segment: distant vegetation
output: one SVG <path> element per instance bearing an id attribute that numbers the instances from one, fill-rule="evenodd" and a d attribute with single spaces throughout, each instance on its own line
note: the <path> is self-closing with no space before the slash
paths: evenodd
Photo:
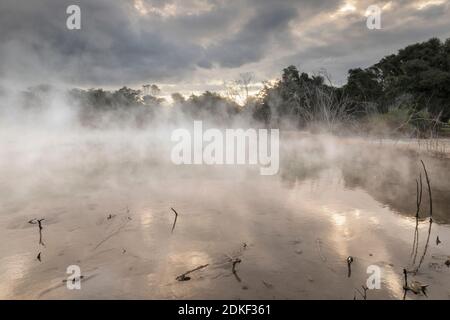
<path id="1" fill-rule="evenodd" d="M 304 73 L 300 74 L 296 67 L 291 66 L 283 70 L 282 78 L 274 86 L 264 88 L 260 101 L 256 104 L 254 116 L 268 124 L 288 118 L 301 128 L 315 123 L 328 126 L 332 129 L 336 129 L 343 124 L 358 129 L 364 128 L 374 134 L 392 134 L 401 133 L 425 135 L 438 131 L 450 119 L 450 38 L 443 43 L 438 39 L 433 38 L 426 42 L 409 46 L 392 55 L 386 57 L 374 65 L 366 69 L 349 69 L 347 84 L 339 88 L 332 86 L 324 75 L 310 76 Z"/>
<path id="2" fill-rule="evenodd" d="M 434 38 L 425 42 L 411 45 L 392 55 L 387 56 L 369 68 L 349 70 L 347 83 L 341 87 L 333 86 L 326 73 L 311 75 L 300 72 L 294 65 L 285 68 L 280 79 L 274 83 L 266 83 L 257 96 L 248 96 L 248 86 L 251 78 L 247 76 L 245 81 L 238 83 L 246 93 L 244 105 L 237 104 L 235 99 L 207 91 L 200 95 L 192 95 L 187 98 L 178 93 L 172 94 L 173 106 L 172 111 L 197 119 L 213 119 L 220 123 L 232 121 L 237 117 L 252 119 L 262 126 L 301 129 L 324 129 L 338 132 L 349 131 L 365 132 L 372 135 L 392 135 L 429 136 L 447 130 L 450 114 L 450 38 L 443 43 L 438 39 Z M 125 87 L 113 92 L 97 89 L 84 90 L 76 89 L 70 91 L 70 100 L 83 107 L 82 120 L 95 125 L 95 115 L 100 111 L 104 112 L 115 111 L 122 113 L 135 110 L 136 121 L 143 123 L 152 118 L 159 108 L 165 108 L 165 99 L 159 97 L 160 91 L 156 85 L 145 85 L 142 90 L 136 90 Z M 24 102 L 29 106 L 37 105 L 42 95 L 49 87 L 41 86 L 30 89 L 23 94 Z"/>

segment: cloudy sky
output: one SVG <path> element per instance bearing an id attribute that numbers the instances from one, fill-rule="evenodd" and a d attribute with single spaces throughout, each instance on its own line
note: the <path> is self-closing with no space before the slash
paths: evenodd
<path id="1" fill-rule="evenodd" d="M 147 83 L 157 83 L 167 92 L 180 91 L 184 93 L 223 89 L 223 81 L 234 79 L 242 72 L 253 72 L 257 81 L 277 78 L 284 67 L 293 63 L 303 71 L 313 73 L 325 68 L 336 84 L 343 84 L 349 68 L 370 66 L 384 56 L 394 52 L 406 45 L 436 37 L 443 39 L 450 38 L 450 0 L 397 0 L 393 1 L 309 0 L 99 0 L 80 1 L 69 0 L 0 0 L 0 82 L 27 85 L 39 83 L 63 83 L 70 86 L 115 88 L 125 85 L 137 87 Z M 369 30 L 366 26 L 366 10 L 371 5 L 377 5 L 382 9 L 381 30 Z M 81 8 L 81 30 L 68 30 L 66 8 L 74 3 Z"/>

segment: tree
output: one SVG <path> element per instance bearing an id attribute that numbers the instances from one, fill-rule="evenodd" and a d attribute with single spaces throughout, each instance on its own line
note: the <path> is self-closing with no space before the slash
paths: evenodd
<path id="1" fill-rule="evenodd" d="M 250 86 L 254 78 L 254 73 L 249 72 L 239 74 L 239 79 L 227 82 L 224 82 L 225 89 L 228 99 L 232 100 L 241 104 L 246 105 L 248 101 L 249 97 Z"/>
<path id="2" fill-rule="evenodd" d="M 152 86 L 151 84 L 150 91 L 151 95 L 156 96 L 158 96 L 161 92 L 161 90 L 157 85 L 153 84 Z"/>
<path id="3" fill-rule="evenodd" d="M 171 96 L 172 99 L 175 104 L 181 104 L 185 103 L 186 100 L 184 96 L 181 94 L 177 92 L 176 93 L 172 93 Z"/>
<path id="4" fill-rule="evenodd" d="M 354 110 L 363 116 L 366 110 L 367 112 L 367 107 L 372 103 L 376 104 L 380 110 L 384 105 L 382 98 L 383 98 L 383 87 L 373 69 L 365 69 L 358 68 L 354 69 L 350 69 L 348 73 L 348 78 L 347 83 L 343 88 L 343 93 L 349 97 Z"/>
<path id="5" fill-rule="evenodd" d="M 385 57 L 378 63 L 373 66 L 379 77 L 386 98 L 392 101 L 397 97 L 405 93 L 410 94 L 414 97 L 414 107 L 419 110 L 428 109 L 433 115 L 442 114 L 447 120 L 450 114 L 450 44 L 448 38 L 444 44 L 438 38 L 433 38 L 425 42 L 414 44 L 402 49 L 396 54 Z"/>
<path id="6" fill-rule="evenodd" d="M 126 87 L 122 87 L 122 88 L 114 92 L 112 96 L 113 101 L 113 105 L 128 106 L 138 105 L 142 103 L 141 102 L 140 98 L 141 92 L 140 90 L 136 90 Z"/>

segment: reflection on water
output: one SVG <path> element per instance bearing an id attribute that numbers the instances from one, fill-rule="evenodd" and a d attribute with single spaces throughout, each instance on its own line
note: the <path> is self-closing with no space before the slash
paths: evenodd
<path id="1" fill-rule="evenodd" d="M 2 258 L 0 261 L 0 291 L 6 298 L 11 293 L 15 283 L 21 281 L 26 275 L 26 265 L 30 259 L 30 254 L 26 253 L 24 254 L 16 254 Z"/>
<path id="2" fill-rule="evenodd" d="M 150 164 L 143 159 L 134 162 L 129 159 L 111 159 L 103 166 L 94 168 L 73 162 L 48 167 L 45 174 L 26 174 L 26 168 L 10 165 L 0 169 L 18 177 L 7 185 L 2 181 L 1 201 L 5 204 L 0 215 L 1 240 L 0 249 L 0 298 L 141 298 L 320 299 L 361 299 L 356 290 L 366 283 L 368 266 L 377 264 L 382 270 L 382 289 L 368 291 L 368 299 L 402 298 L 402 269 L 408 262 L 414 232 L 415 192 L 414 180 L 417 175 L 417 157 L 410 154 L 389 155 L 385 152 L 371 152 L 351 146 L 329 148 L 326 144 L 313 139 L 292 141 L 282 152 L 281 176 L 261 177 L 254 169 L 199 167 L 189 168 Z M 446 163 L 426 158 L 436 196 L 435 206 L 437 224 L 433 225 L 431 240 L 439 236 L 442 244 L 432 243 L 421 271 L 415 278 L 429 285 L 429 298 L 448 299 L 450 292 L 449 269 L 443 264 L 450 254 L 449 201 L 447 192 L 448 178 L 444 177 Z M 64 285 L 66 267 L 73 264 L 79 265 L 85 278 L 81 290 L 68 291 Z M 36 242 L 36 230 L 26 223 L 34 217 L 46 217 L 43 232 L 48 246 L 40 249 Z M 191 273 L 189 281 L 177 281 L 176 277 L 199 266 L 209 264 L 205 268 Z M 354 257 L 351 278 L 347 276 L 347 256 Z M 171 206 L 179 212 L 176 228 L 171 232 L 174 215 Z M 42 262 L 35 260 L 37 250 L 42 250 Z M 237 258 L 241 261 L 233 274 L 232 265 Z M 426 233 L 426 222 L 420 224 L 421 235 Z M 423 300 L 424 296 L 407 296 Z M 21 187 L 23 192 L 12 192 Z"/>

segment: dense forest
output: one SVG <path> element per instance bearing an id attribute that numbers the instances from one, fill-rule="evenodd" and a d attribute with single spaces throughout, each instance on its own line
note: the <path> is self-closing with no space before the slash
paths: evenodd
<path id="1" fill-rule="evenodd" d="M 246 81 L 236 81 L 237 90 L 247 91 L 244 102 L 239 104 L 232 97 L 208 91 L 200 95 L 192 95 L 187 98 L 178 93 L 172 94 L 172 112 L 186 115 L 196 119 L 212 119 L 220 123 L 232 122 L 236 117 L 248 118 L 263 126 L 272 127 L 306 129 L 318 128 L 342 132 L 343 127 L 348 131 L 358 131 L 376 135 L 386 135 L 405 134 L 412 136 L 425 136 L 445 131 L 450 118 L 450 38 L 443 42 L 435 37 L 425 42 L 410 45 L 394 54 L 385 57 L 375 64 L 365 69 L 358 68 L 349 70 L 346 84 L 340 87 L 333 86 L 326 72 L 312 75 L 299 71 L 296 66 L 289 66 L 282 71 L 281 78 L 275 82 L 265 82 L 262 90 L 256 95 L 248 95 L 249 77 Z M 112 92 L 101 89 L 92 89 L 88 90 L 74 89 L 69 92 L 70 101 L 82 107 L 82 118 L 84 122 L 95 126 L 95 116 L 99 111 L 104 112 L 115 111 L 123 114 L 134 109 L 137 123 L 143 123 L 152 118 L 159 108 L 167 108 L 168 102 L 160 96 L 160 90 L 157 85 L 145 85 L 141 91 L 125 87 Z M 23 104 L 29 107 L 38 106 L 50 87 L 44 85 L 28 89 L 23 95 Z"/>

